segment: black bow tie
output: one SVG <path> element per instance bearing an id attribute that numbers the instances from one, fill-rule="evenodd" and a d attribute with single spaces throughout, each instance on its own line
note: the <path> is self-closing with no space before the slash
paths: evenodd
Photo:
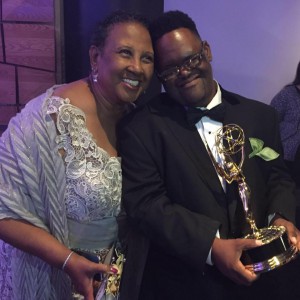
<path id="1" fill-rule="evenodd" d="M 225 107 L 224 103 L 222 103 L 218 105 L 209 110 L 210 109 L 201 110 L 203 109 L 193 107 L 189 107 L 186 109 L 187 119 L 188 123 L 193 126 L 198 122 L 200 121 L 202 117 L 206 116 L 212 119 L 213 120 L 223 123 L 224 121 L 225 111 Z"/>

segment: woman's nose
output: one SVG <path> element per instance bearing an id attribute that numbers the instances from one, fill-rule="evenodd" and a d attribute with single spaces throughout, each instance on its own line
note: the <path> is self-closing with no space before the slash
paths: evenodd
<path id="1" fill-rule="evenodd" d="M 132 59 L 130 65 L 128 67 L 129 70 L 133 72 L 140 73 L 144 72 L 143 71 L 142 64 L 140 60 L 141 59 Z"/>

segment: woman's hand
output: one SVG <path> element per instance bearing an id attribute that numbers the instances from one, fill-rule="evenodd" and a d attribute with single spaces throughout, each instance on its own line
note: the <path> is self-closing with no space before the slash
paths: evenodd
<path id="1" fill-rule="evenodd" d="M 70 277 L 74 286 L 76 292 L 84 296 L 84 300 L 94 300 L 94 294 L 93 296 L 94 286 L 93 277 L 99 273 L 113 274 L 117 272 L 117 270 L 108 265 L 97 263 L 92 262 L 82 256 L 79 255 L 74 252 L 70 257 L 65 266 L 64 270 Z"/>
<path id="2" fill-rule="evenodd" d="M 0 222 L 0 238 L 14 246 L 26 252 L 39 257 L 46 262 L 54 267 L 61 269 L 71 251 L 48 232 L 31 224 L 24 221 L 11 219 L 2 219 Z M 93 278 L 96 273 L 115 273 L 119 270 L 116 270 L 107 265 L 94 263 L 75 253 L 73 253 L 69 258 L 64 267 L 64 271 L 69 275 L 77 291 L 85 297 L 85 300 L 94 300 L 93 293 Z"/>

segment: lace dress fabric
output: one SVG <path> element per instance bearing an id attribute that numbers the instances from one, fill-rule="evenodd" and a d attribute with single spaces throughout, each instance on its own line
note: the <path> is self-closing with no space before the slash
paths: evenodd
<path id="1" fill-rule="evenodd" d="M 66 184 L 65 199 L 69 232 L 70 247 L 79 249 L 92 251 L 97 254 L 105 248 L 109 248 L 116 239 L 117 229 L 115 217 L 118 214 L 121 196 L 121 172 L 120 159 L 116 157 L 112 157 L 105 151 L 97 145 L 92 135 L 87 129 L 85 115 L 82 110 L 72 105 L 68 99 L 64 99 L 52 96 L 48 101 L 48 114 L 56 114 L 57 129 L 59 133 L 56 139 L 59 149 L 63 149 L 63 157 L 66 167 Z"/>
<path id="2" fill-rule="evenodd" d="M 49 100 L 47 113 L 56 115 L 57 122 L 56 126 L 59 133 L 56 139 L 59 149 L 63 149 L 63 157 L 66 167 L 66 186 L 65 199 L 69 232 L 70 247 L 74 249 L 96 254 L 103 263 L 109 248 L 116 239 L 117 229 L 115 217 L 119 211 L 121 195 L 121 173 L 120 158 L 108 156 L 108 153 L 98 146 L 86 126 L 86 119 L 82 110 L 70 104 L 70 100 L 52 96 Z M 82 299 L 81 295 L 74 293 L 72 299 Z M 101 239 L 105 239 L 104 243 Z"/>
<path id="3" fill-rule="evenodd" d="M 52 97 L 49 99 L 48 110 L 49 114 L 57 113 L 57 128 L 60 134 L 56 137 L 59 148 L 65 150 L 64 159 L 66 166 L 67 185 L 65 198 L 68 218 L 78 221 L 82 223 L 86 223 L 104 218 L 116 216 L 119 211 L 119 207 L 121 196 L 121 174 L 120 159 L 116 157 L 110 157 L 107 152 L 100 148 L 96 143 L 86 126 L 86 121 L 84 113 L 78 108 L 70 104 L 69 99 L 64 99 L 57 97 Z"/>

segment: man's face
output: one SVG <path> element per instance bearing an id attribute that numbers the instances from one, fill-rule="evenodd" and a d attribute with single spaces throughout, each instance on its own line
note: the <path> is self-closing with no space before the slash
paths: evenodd
<path id="1" fill-rule="evenodd" d="M 165 71 L 178 66 L 178 72 L 176 76 L 172 78 L 162 82 L 167 93 L 176 101 L 184 105 L 193 106 L 206 106 L 212 99 L 216 92 L 216 85 L 213 80 L 212 69 L 210 63 L 212 57 L 209 45 L 205 42 L 202 42 L 198 36 L 197 36 L 187 28 L 179 28 L 164 35 L 156 42 L 155 49 L 155 53 L 158 63 L 157 68 L 160 75 Z M 193 67 L 189 68 L 189 61 L 192 61 L 196 53 L 202 53 L 202 58 L 196 66 L 192 63 Z"/>

